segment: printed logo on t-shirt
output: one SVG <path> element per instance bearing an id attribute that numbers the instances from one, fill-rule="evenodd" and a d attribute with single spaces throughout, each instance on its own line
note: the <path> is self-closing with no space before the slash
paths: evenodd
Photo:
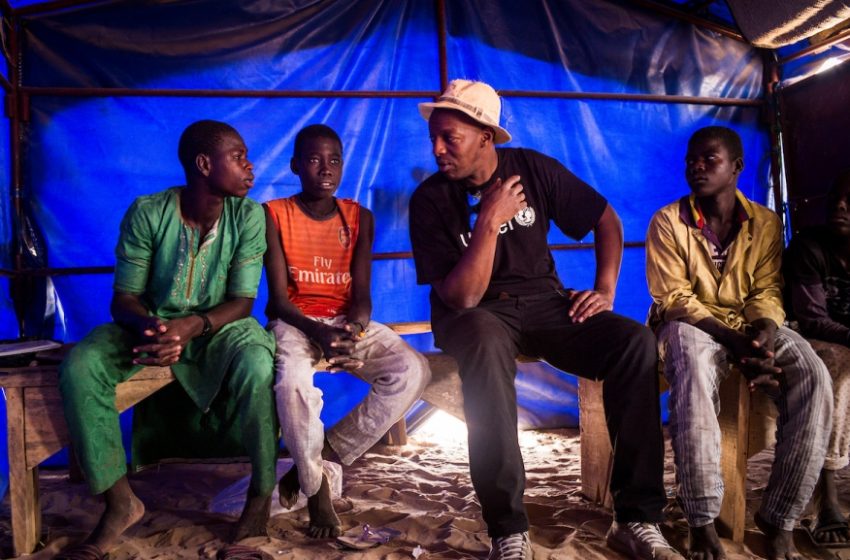
<path id="1" fill-rule="evenodd" d="M 341 246 L 346 249 L 350 247 L 351 241 L 351 229 L 347 226 L 341 226 L 338 231 L 338 239 Z"/>
<path id="2" fill-rule="evenodd" d="M 307 284 L 318 284 L 333 285 L 348 284 L 351 280 L 351 275 L 349 271 L 344 272 L 334 271 L 333 259 L 319 256 L 313 256 L 313 269 L 300 268 L 295 266 L 289 266 L 289 270 L 290 276 L 295 283 L 300 285 Z"/>
<path id="3" fill-rule="evenodd" d="M 499 228 L 499 234 L 501 235 L 506 233 L 515 229 L 513 221 L 516 221 L 518 225 L 525 227 L 529 227 L 534 224 L 536 218 L 536 214 L 533 208 L 529 206 L 519 212 L 510 220 L 502 224 Z M 472 234 L 469 232 L 459 234 L 460 241 L 463 246 L 467 247 Z"/>
<path id="4" fill-rule="evenodd" d="M 534 209 L 528 205 L 526 208 L 522 209 L 514 216 L 514 220 L 520 225 L 525 227 L 529 227 L 534 224 L 536 215 Z"/>

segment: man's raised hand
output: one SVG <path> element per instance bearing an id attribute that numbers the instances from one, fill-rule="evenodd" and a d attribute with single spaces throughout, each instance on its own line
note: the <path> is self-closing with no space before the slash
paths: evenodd
<path id="1" fill-rule="evenodd" d="M 522 185 L 519 176 L 515 175 L 504 181 L 497 179 L 482 195 L 479 222 L 482 218 L 489 219 L 492 226 L 497 228 L 512 218 L 521 210 L 527 207 Z"/>

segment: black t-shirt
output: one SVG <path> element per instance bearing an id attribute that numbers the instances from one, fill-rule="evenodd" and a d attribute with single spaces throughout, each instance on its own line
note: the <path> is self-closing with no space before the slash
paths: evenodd
<path id="1" fill-rule="evenodd" d="M 808 301 L 813 297 L 819 299 L 821 291 L 814 293 L 810 290 L 793 289 L 797 286 L 811 287 L 821 285 L 828 318 L 846 327 L 850 327 L 850 275 L 831 248 L 832 238 L 826 226 L 818 226 L 802 231 L 794 237 L 785 253 L 783 266 L 787 288 L 791 293 L 786 295 L 786 305 L 802 323 L 802 318 L 825 319 L 826 317 L 818 317 L 818 310 L 822 308 L 824 302 Z M 825 338 L 821 332 L 803 332 L 807 335 Z M 794 305 L 787 305 L 790 300 Z"/>
<path id="2" fill-rule="evenodd" d="M 496 179 L 505 180 L 514 175 L 520 176 L 528 208 L 502 225 L 497 243 L 492 278 L 483 299 L 492 299 L 502 292 L 514 295 L 528 295 L 562 288 L 547 241 L 551 219 L 567 236 L 577 240 L 588 234 L 598 222 L 607 204 L 605 198 L 573 174 L 558 161 L 533 150 L 514 148 L 499 148 L 498 153 L 498 166 L 490 181 L 480 188 L 485 189 Z M 439 172 L 426 179 L 413 193 L 410 203 L 410 231 L 418 284 L 428 284 L 446 277 L 460 259 L 470 237 L 470 221 L 475 207 L 461 182 L 451 181 Z"/>

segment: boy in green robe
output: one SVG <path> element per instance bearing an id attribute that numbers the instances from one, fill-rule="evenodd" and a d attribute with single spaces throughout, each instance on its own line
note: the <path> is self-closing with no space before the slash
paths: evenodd
<path id="1" fill-rule="evenodd" d="M 115 322 L 97 327 L 74 347 L 60 368 L 60 389 L 71 441 L 92 493 L 105 495 L 106 508 L 96 528 L 82 544 L 59 555 L 69 558 L 99 558 L 116 546 L 121 535 L 144 516 L 144 505 L 130 488 L 117 411 L 114 404 L 116 386 L 146 365 L 170 366 L 179 383 L 200 411 L 207 412 L 219 391 L 228 393 L 235 403 L 235 417 L 253 468 L 248 498 L 234 534 L 234 540 L 265 534 L 274 484 L 277 447 L 275 412 L 272 392 L 274 340 L 250 315 L 258 286 L 266 244 L 264 215 L 261 206 L 245 196 L 253 185 L 253 170 L 244 141 L 235 129 L 224 123 L 206 120 L 193 123 L 181 135 L 178 154 L 186 176 L 186 185 L 136 199 L 125 215 L 120 228 L 111 312 Z"/>

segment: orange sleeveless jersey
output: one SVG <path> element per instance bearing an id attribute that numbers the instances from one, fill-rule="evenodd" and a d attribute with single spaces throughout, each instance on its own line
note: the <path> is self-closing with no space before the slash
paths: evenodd
<path id="1" fill-rule="evenodd" d="M 288 272 L 288 297 L 307 316 L 332 317 L 347 314 L 351 297 L 351 262 L 359 231 L 360 206 L 357 202 L 347 199 L 337 199 L 338 212 L 326 220 L 316 220 L 305 214 L 293 197 L 265 202 L 280 233 Z"/>

